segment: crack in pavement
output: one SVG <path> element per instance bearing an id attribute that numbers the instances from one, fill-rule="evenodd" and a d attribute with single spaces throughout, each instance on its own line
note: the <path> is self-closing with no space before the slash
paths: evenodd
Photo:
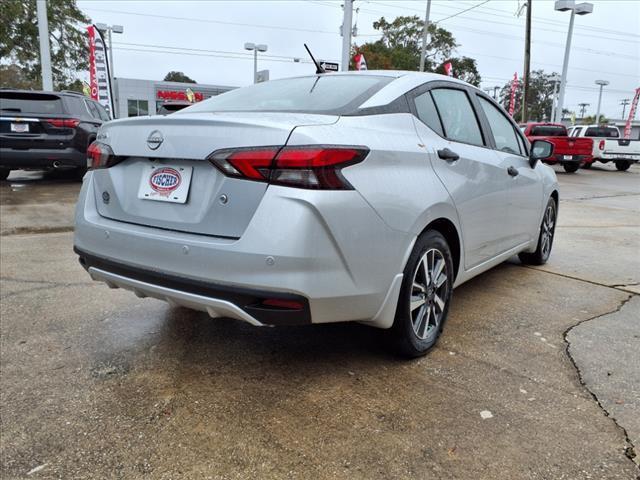
<path id="1" fill-rule="evenodd" d="M 0 232 L 0 236 L 8 236 L 26 234 L 40 234 L 59 233 L 75 231 L 73 226 L 59 226 L 57 227 L 44 227 L 40 228 L 28 227 L 16 227 L 7 229 Z"/>
<path id="2" fill-rule="evenodd" d="M 592 397 L 606 417 L 610 418 L 618 429 L 620 429 L 624 436 L 625 442 L 627 445 L 624 452 L 625 457 L 629 459 L 640 472 L 640 464 L 634 445 L 629 436 L 626 428 L 619 424 L 616 418 L 612 416 L 599 400 L 596 394 L 591 391 L 584 381 L 581 370 L 570 352 L 570 348 L 571 344 L 567 337 L 570 331 L 584 323 L 606 316 L 617 313 L 629 302 L 633 295 L 629 295 L 626 299 L 622 300 L 616 309 L 581 321 L 571 326 L 563 333 L 563 337 L 566 347 L 565 352 L 576 370 L 578 375 L 578 380 L 581 385 Z M 640 479 L 640 475 L 636 478 Z"/>
<path id="3" fill-rule="evenodd" d="M 566 198 L 562 200 L 568 202 L 573 201 L 579 201 L 597 199 L 613 198 L 631 196 L 636 196 L 640 195 L 640 193 L 634 192 L 636 193 L 627 193 L 612 195 L 590 196 L 586 197 Z"/>
<path id="4" fill-rule="evenodd" d="M 4 295 L 0 295 L 0 299 L 6 299 L 17 295 L 56 288 L 100 285 L 96 282 L 75 282 L 67 283 L 42 280 L 37 280 L 21 279 L 3 276 L 0 276 L 0 281 L 14 282 L 20 284 L 25 284 L 42 285 L 37 287 L 29 288 L 25 290 L 21 290 L 8 293 Z"/>
<path id="5" fill-rule="evenodd" d="M 636 293 L 625 290 L 621 287 L 635 286 L 633 285 L 640 285 L 640 283 L 633 283 L 617 284 L 609 285 L 597 282 L 566 274 L 545 270 L 541 268 L 529 265 L 522 265 L 523 267 L 537 271 L 570 279 L 577 281 L 588 283 L 593 285 L 602 287 L 615 289 L 619 291 L 623 291 L 625 293 L 630 293 L 633 295 L 637 295 Z"/>

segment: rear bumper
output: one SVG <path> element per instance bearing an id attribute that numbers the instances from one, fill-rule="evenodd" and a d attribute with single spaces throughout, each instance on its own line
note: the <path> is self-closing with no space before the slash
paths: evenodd
<path id="1" fill-rule="evenodd" d="M 14 169 L 45 168 L 66 168 L 82 167 L 86 166 L 86 154 L 73 148 L 59 149 L 33 149 L 25 150 L 6 148 L 0 148 L 0 166 L 7 168 Z"/>
<path id="2" fill-rule="evenodd" d="M 116 221 L 100 216 L 97 210 L 93 179 L 91 171 L 84 180 L 77 207 L 74 244 L 93 278 L 146 295 L 205 311 L 216 316 L 227 316 L 257 324 L 324 323 L 346 321 L 363 321 L 385 329 L 392 325 L 404 266 L 415 236 L 389 228 L 356 191 L 322 192 L 270 186 L 240 240 L 166 230 Z M 305 303 L 304 312 L 257 311 L 255 306 L 264 298 L 291 299 Z"/>
<path id="3" fill-rule="evenodd" d="M 573 164 L 577 163 L 581 165 L 589 161 L 589 156 L 583 155 L 570 155 L 571 158 L 565 158 L 565 155 L 558 154 L 553 156 L 543 162 L 551 165 L 558 164 Z"/>
<path id="4" fill-rule="evenodd" d="M 172 304 L 180 305 L 198 310 L 206 311 L 212 317 L 228 317 L 242 320 L 257 326 L 270 325 L 302 325 L 311 323 L 308 301 L 302 296 L 288 293 L 270 292 L 205 282 L 147 269 L 138 268 L 107 259 L 97 257 L 74 247 L 80 262 L 94 280 L 106 282 L 110 287 L 132 290 L 137 296 L 158 298 Z M 298 310 L 264 306 L 262 300 L 273 299 L 292 301 L 302 305 Z"/>

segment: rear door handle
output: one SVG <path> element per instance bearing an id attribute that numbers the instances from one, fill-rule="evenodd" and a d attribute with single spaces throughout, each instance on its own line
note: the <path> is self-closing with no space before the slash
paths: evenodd
<path id="1" fill-rule="evenodd" d="M 439 158 L 440 158 L 449 162 L 451 162 L 455 161 L 459 159 L 459 155 L 448 148 L 444 148 L 437 151 Z"/>
<path id="2" fill-rule="evenodd" d="M 515 167 L 511 166 L 509 167 L 508 167 L 507 171 L 510 176 L 515 177 L 519 175 L 519 172 Z"/>

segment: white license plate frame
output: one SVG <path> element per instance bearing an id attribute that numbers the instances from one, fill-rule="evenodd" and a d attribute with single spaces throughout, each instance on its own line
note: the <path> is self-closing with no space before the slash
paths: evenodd
<path id="1" fill-rule="evenodd" d="M 10 131 L 13 133 L 29 133 L 30 129 L 29 128 L 29 124 L 27 123 L 16 123 L 12 122 L 10 126 Z"/>
<path id="2" fill-rule="evenodd" d="M 169 164 L 154 164 L 144 168 L 142 173 L 138 191 L 138 199 L 180 204 L 184 204 L 187 202 L 193 172 L 193 166 L 184 166 Z"/>

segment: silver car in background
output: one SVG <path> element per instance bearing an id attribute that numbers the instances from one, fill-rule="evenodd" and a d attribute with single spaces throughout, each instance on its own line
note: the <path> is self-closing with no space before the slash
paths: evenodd
<path id="1" fill-rule="evenodd" d="M 212 317 L 231 317 L 258 326 L 357 321 L 388 330 L 389 342 L 404 355 L 420 356 L 435 344 L 445 322 L 453 288 L 518 253 L 523 263 L 546 263 L 552 247 L 558 203 L 558 187 L 553 170 L 537 161 L 551 155 L 552 145 L 539 141 L 530 146 L 511 118 L 485 93 L 463 82 L 439 75 L 411 72 L 371 71 L 318 75 L 277 80 L 234 90 L 167 116 L 116 120 L 103 126 L 88 152 L 89 172 L 84 179 L 76 213 L 75 250 L 92 278 L 136 293 L 207 312 Z"/>

